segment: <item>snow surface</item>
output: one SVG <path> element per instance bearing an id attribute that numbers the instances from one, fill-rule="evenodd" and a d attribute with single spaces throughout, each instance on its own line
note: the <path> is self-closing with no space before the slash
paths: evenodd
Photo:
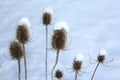
<path id="1" fill-rule="evenodd" d="M 119 59 L 120 53 L 120 4 L 120 0 L 0 0 L 0 66 L 1 64 L 0 71 L 0 80 L 17 80 L 17 71 L 18 73 L 17 61 L 15 61 L 11 60 L 9 50 L 9 45 L 11 41 L 15 40 L 16 30 L 19 20 L 24 16 L 29 18 L 33 35 L 30 41 L 26 46 L 28 74 L 28 80 L 45 80 L 45 61 L 45 28 L 43 24 L 42 23 L 42 19 L 43 11 L 44 11 L 46 7 L 51 6 L 54 11 L 54 18 L 53 22 L 49 27 L 49 42 L 48 48 L 49 46 L 48 59 L 48 79 L 50 80 L 50 72 L 55 60 L 56 52 L 52 50 L 51 49 L 51 39 L 55 24 L 60 21 L 65 21 L 69 24 L 70 28 L 70 33 L 71 41 L 67 46 L 65 51 L 60 52 L 61 55 L 59 57 L 59 62 L 57 66 L 62 66 L 65 74 L 64 80 L 74 80 L 74 74 L 71 69 L 72 67 L 72 63 L 77 52 L 79 52 L 83 53 L 84 57 L 84 59 L 83 66 L 87 66 L 89 61 L 88 51 L 89 52 L 90 50 L 90 55 L 95 57 L 92 58 L 96 58 L 101 48 L 105 48 L 109 54 L 108 59 L 105 60 L 115 59 L 114 60 L 114 61 L 107 64 L 111 67 L 105 67 L 101 65 L 99 69 L 97 69 L 97 72 L 94 78 L 94 80 L 116 80 L 120 79 L 120 75 L 119 77 L 120 71 L 120 57 Z M 88 74 L 83 74 L 80 76 L 78 76 L 78 80 L 90 80 L 91 75 L 92 73 Z M 24 71 L 23 58 L 21 61 L 21 76 L 22 80 L 24 80 Z M 88 72 L 92 71 L 95 67 L 95 65 L 91 65 L 86 71 Z"/>
<path id="2" fill-rule="evenodd" d="M 66 32 L 69 32 L 69 28 L 68 24 L 64 21 L 59 21 L 61 22 L 58 22 L 55 26 L 54 30 L 58 30 L 65 29 Z"/>

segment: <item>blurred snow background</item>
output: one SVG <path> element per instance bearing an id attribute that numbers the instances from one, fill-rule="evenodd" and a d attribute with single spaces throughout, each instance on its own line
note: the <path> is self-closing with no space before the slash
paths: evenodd
<path id="1" fill-rule="evenodd" d="M 69 39 L 66 48 L 66 50 L 61 52 L 60 55 L 59 59 L 59 63 L 57 67 L 63 70 L 65 74 L 64 79 L 67 80 L 73 80 L 74 78 L 74 74 L 72 71 L 72 62 L 74 58 L 75 55 L 80 52 L 84 55 L 84 62 L 83 67 L 87 66 L 89 61 L 89 57 L 88 54 L 90 54 L 94 59 L 98 55 L 99 51 L 102 47 L 106 49 L 108 53 L 106 61 L 107 60 L 115 59 L 112 63 L 108 63 L 109 67 L 107 66 L 101 65 L 98 70 L 95 76 L 94 80 L 116 80 L 120 79 L 120 57 L 119 59 L 120 51 L 120 18 L 120 0 L 0 0 L 0 80 L 17 80 L 17 61 L 10 60 L 9 51 L 9 42 L 15 39 L 15 34 L 18 22 L 22 17 L 28 17 L 30 20 L 31 25 L 32 33 L 31 41 L 26 45 L 27 51 L 27 58 L 28 76 L 28 80 L 44 80 L 44 69 L 45 63 L 44 65 L 45 55 L 45 28 L 43 24 L 42 23 L 42 14 L 44 10 L 48 7 L 52 7 L 54 12 L 54 17 L 52 23 L 49 27 L 49 48 L 51 48 L 51 36 L 53 32 L 54 27 L 56 23 L 62 20 L 67 22 L 68 23 L 70 28 Z M 55 60 L 55 56 L 56 52 L 53 50 L 49 49 L 48 76 L 49 74 L 50 77 L 50 72 Z M 78 77 L 78 80 L 90 80 L 92 73 L 85 73 Z M 96 64 L 92 64 L 87 70 L 89 72 L 94 69 L 95 65 Z M 24 80 L 24 67 L 22 64 L 22 80 Z M 7 58 L 4 56 L 6 54 Z M 21 63 L 23 64 L 23 59 Z"/>

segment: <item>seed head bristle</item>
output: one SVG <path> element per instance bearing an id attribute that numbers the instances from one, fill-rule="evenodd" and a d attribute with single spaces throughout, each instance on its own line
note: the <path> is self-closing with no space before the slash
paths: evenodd
<path id="1" fill-rule="evenodd" d="M 48 25 L 51 23 L 51 14 L 47 12 L 43 13 L 43 24 L 47 26 Z"/>
<path id="2" fill-rule="evenodd" d="M 103 55 L 99 55 L 98 58 L 98 62 L 104 63 L 102 62 L 105 60 L 105 56 Z"/>
<path id="3" fill-rule="evenodd" d="M 66 31 L 63 29 L 59 30 L 54 30 L 54 35 L 52 37 L 52 45 L 53 49 L 58 50 L 56 51 L 63 50 L 64 50 L 66 42 Z"/>
<path id="4" fill-rule="evenodd" d="M 13 60 L 14 59 L 18 60 L 23 57 L 23 49 L 21 45 L 18 41 L 13 41 L 13 43 L 12 41 L 9 47 L 10 53 L 10 54 Z"/>
<path id="5" fill-rule="evenodd" d="M 63 76 L 63 75 L 62 71 L 58 70 L 55 72 L 55 76 L 57 79 L 61 79 Z"/>
<path id="6" fill-rule="evenodd" d="M 28 42 L 29 40 L 29 35 L 30 37 L 29 32 L 29 31 L 25 25 L 18 25 L 18 27 L 16 33 L 16 38 L 20 43 L 24 44 Z"/>
<path id="7" fill-rule="evenodd" d="M 82 65 L 82 61 L 80 61 L 76 60 L 78 61 L 74 60 L 73 65 L 73 70 L 78 73 L 80 70 Z"/>

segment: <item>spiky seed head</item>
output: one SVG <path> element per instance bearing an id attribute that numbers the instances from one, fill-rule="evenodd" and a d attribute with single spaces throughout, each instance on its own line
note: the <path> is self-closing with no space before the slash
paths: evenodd
<path id="1" fill-rule="evenodd" d="M 14 59 L 18 60 L 23 57 L 23 49 L 21 44 L 17 41 L 13 41 L 13 43 L 12 41 L 9 47 L 10 53 L 10 54 L 13 60 Z"/>
<path id="2" fill-rule="evenodd" d="M 29 31 L 25 25 L 18 25 L 16 32 L 16 38 L 20 43 L 24 44 L 28 42 L 29 40 L 30 34 L 29 36 Z"/>
<path id="3" fill-rule="evenodd" d="M 51 23 L 51 14 L 50 14 L 46 12 L 44 13 L 43 14 L 43 24 L 47 26 Z"/>
<path id="4" fill-rule="evenodd" d="M 73 70 L 78 73 L 80 70 L 82 66 L 82 61 L 80 61 L 76 60 L 78 61 L 74 60 L 73 65 Z"/>
<path id="5" fill-rule="evenodd" d="M 56 51 L 63 50 L 64 50 L 66 42 L 66 31 L 63 29 L 59 30 L 54 30 L 54 33 L 52 37 L 52 45 L 53 49 L 58 50 Z"/>
<path id="6" fill-rule="evenodd" d="M 63 76 L 63 75 L 62 71 L 58 70 L 55 72 L 55 76 L 57 79 L 61 79 Z"/>
<path id="7" fill-rule="evenodd" d="M 104 63 L 102 62 L 105 60 L 105 56 L 103 55 L 99 55 L 98 58 L 98 62 Z"/>

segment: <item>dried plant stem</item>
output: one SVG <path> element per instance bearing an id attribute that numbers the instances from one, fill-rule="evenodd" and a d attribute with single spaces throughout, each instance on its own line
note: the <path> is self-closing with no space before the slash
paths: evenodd
<path id="1" fill-rule="evenodd" d="M 97 64 L 95 69 L 91 78 L 91 80 L 93 80 L 95 74 L 98 67 L 100 63 L 99 61 L 98 64 Z"/>
<path id="2" fill-rule="evenodd" d="M 18 80 L 21 80 L 20 73 L 21 69 L 20 64 L 20 58 L 18 61 Z"/>
<path id="3" fill-rule="evenodd" d="M 51 72 L 51 79 L 53 80 L 53 73 L 56 66 L 58 62 L 59 55 L 59 51 L 58 49 L 56 56 L 56 60 Z"/>
<path id="4" fill-rule="evenodd" d="M 27 80 L 27 69 L 26 58 L 25 49 L 25 45 L 23 44 L 22 43 L 23 47 L 24 58 L 24 62 L 25 74 L 25 80 Z"/>
<path id="5" fill-rule="evenodd" d="M 75 72 L 75 80 L 77 80 L 77 72 Z"/>
<path id="6" fill-rule="evenodd" d="M 46 52 L 45 65 L 45 80 L 47 80 L 47 59 L 48 53 L 47 49 L 48 45 L 48 29 L 46 24 Z"/>

